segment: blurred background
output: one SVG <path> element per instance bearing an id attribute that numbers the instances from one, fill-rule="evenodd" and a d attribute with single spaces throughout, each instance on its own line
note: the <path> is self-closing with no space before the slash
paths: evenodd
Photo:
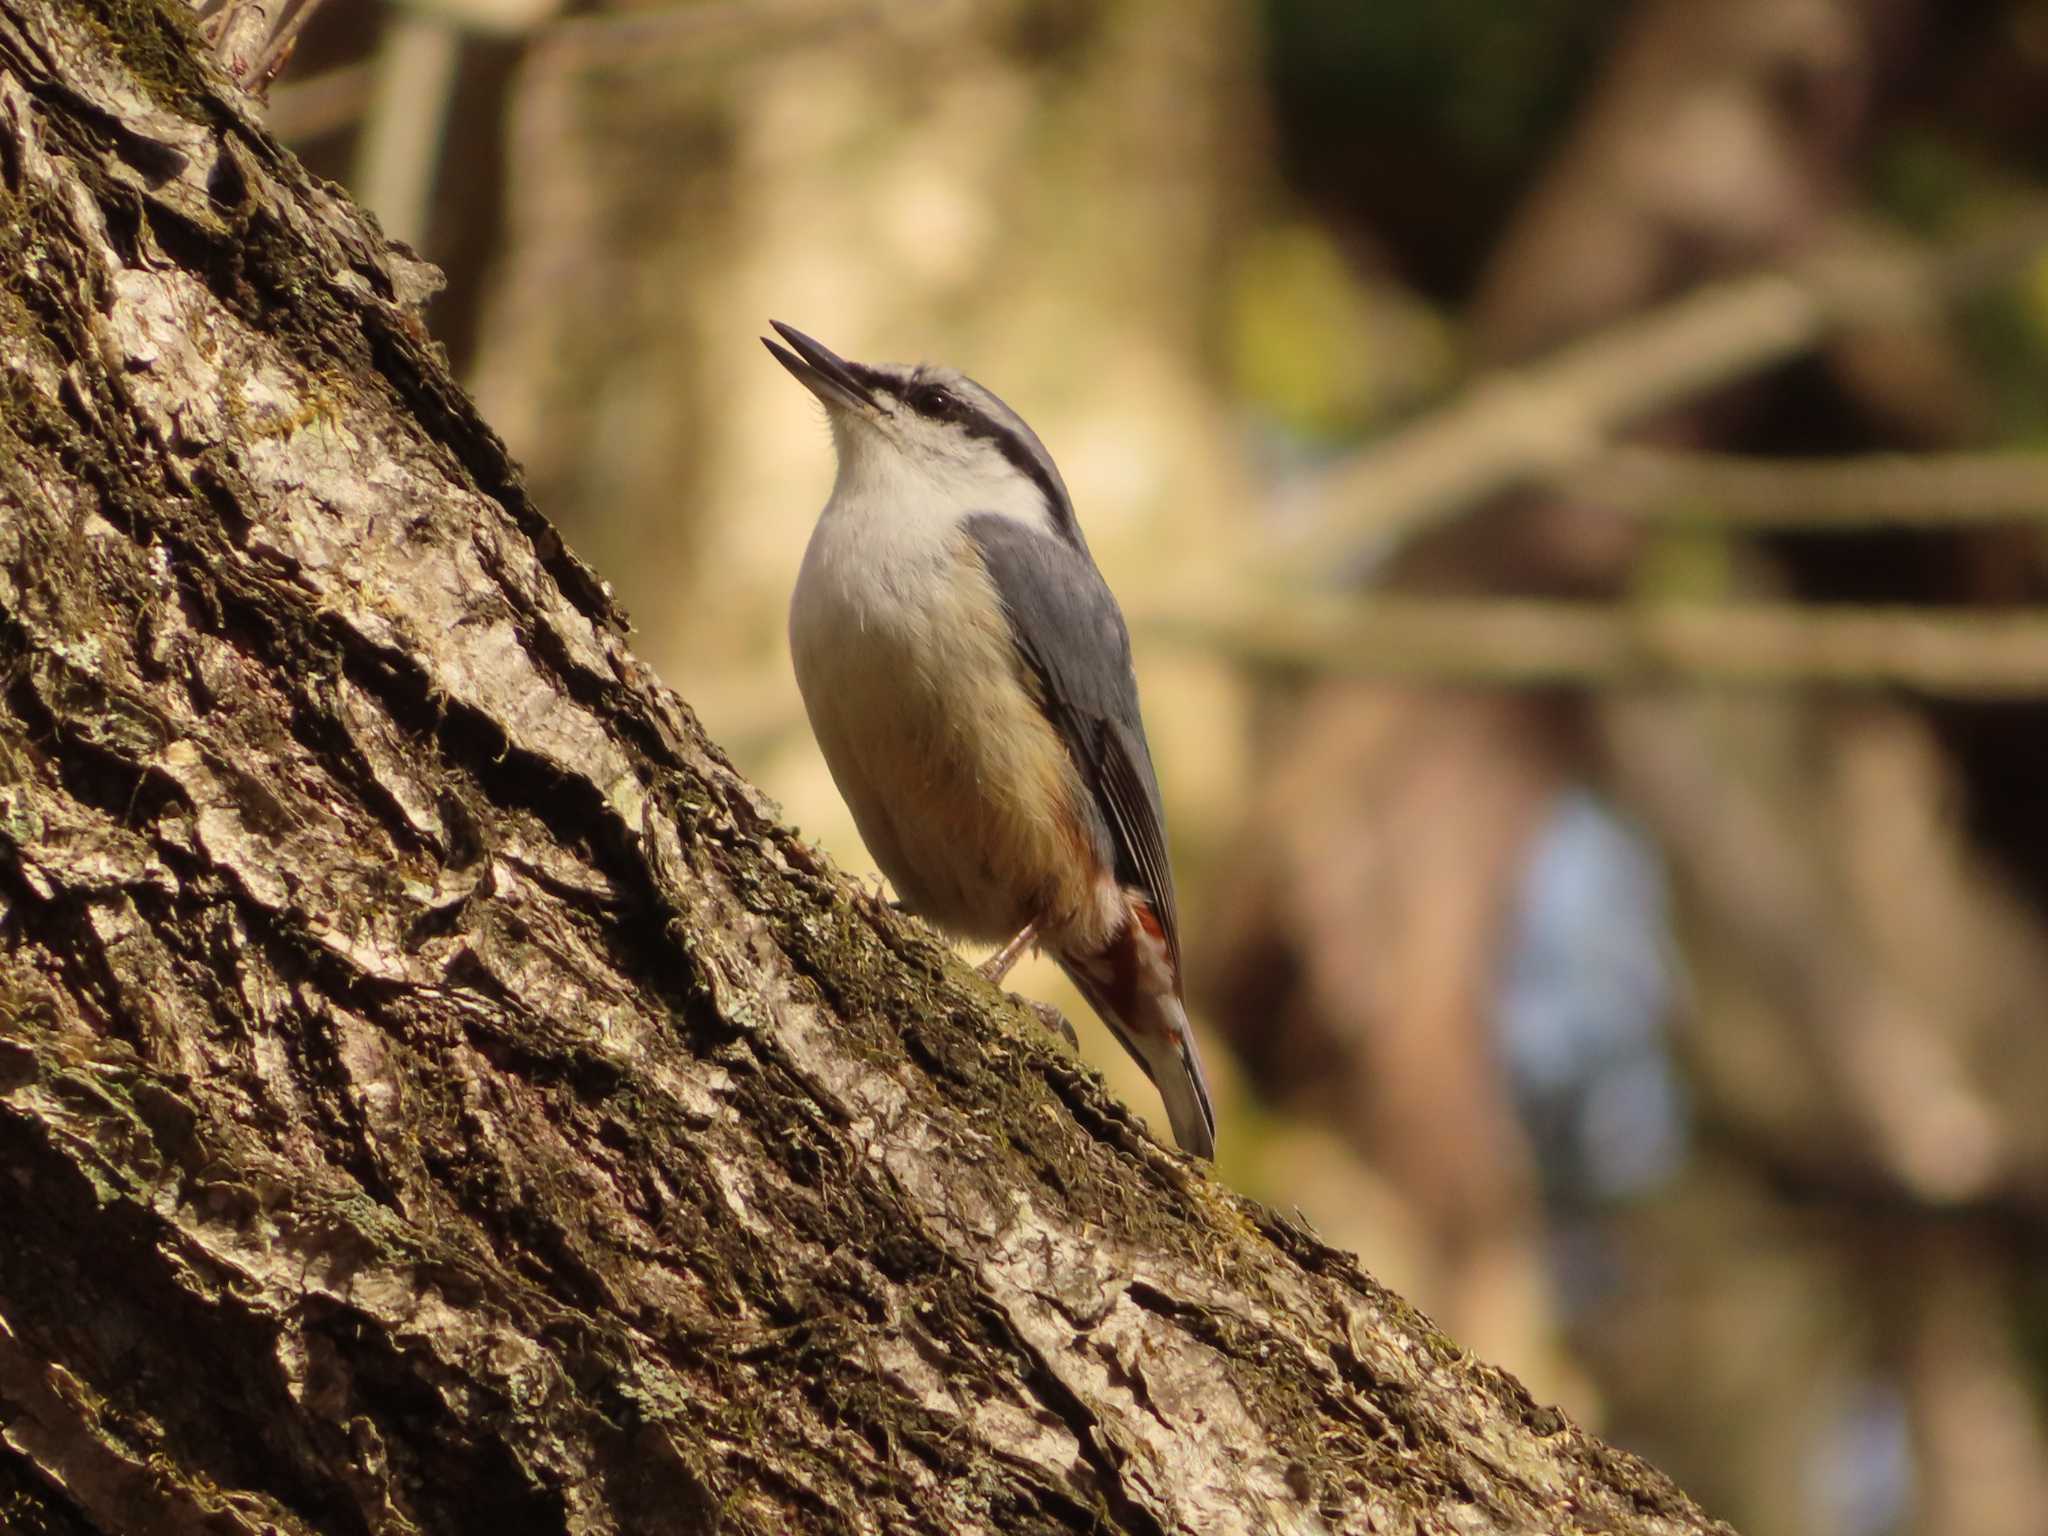
<path id="1" fill-rule="evenodd" d="M 1655 1462 L 1749 1536 L 2035 1536 L 2048 1524 L 2048 456 L 2048 0 L 708 0 L 608 6 L 538 0 L 330 0 L 270 96 L 274 130 L 449 274 L 431 323 L 574 547 L 616 585 L 648 656 L 739 764 L 849 870 L 868 864 L 805 727 L 783 640 L 786 598 L 833 467 L 821 413 L 755 340 L 773 315 L 860 359 L 950 361 L 1005 395 L 1051 445 L 1131 626 L 1180 879 L 1195 1012 L 1218 1088 L 1222 1176 L 1307 1220 L 1544 1398 Z M 1089 1058 L 1148 1116 L 1157 1100 L 1048 966 L 1014 983 L 1068 1008 Z"/>

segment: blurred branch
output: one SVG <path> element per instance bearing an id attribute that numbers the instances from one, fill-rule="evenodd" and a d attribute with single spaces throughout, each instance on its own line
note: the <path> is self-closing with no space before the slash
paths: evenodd
<path id="1" fill-rule="evenodd" d="M 281 140 L 301 141 L 346 128 L 368 113 L 372 126 L 359 157 L 358 174 L 376 174 L 393 213 L 382 220 L 390 231 L 399 215 L 424 223 L 424 201 L 429 191 L 462 35 L 512 37 L 534 32 L 559 11 L 561 0 L 415 0 L 391 7 L 391 20 L 372 61 L 335 67 L 307 80 L 284 83 L 271 92 L 266 124 Z M 305 0 L 291 19 L 287 47 L 321 0 Z"/>
<path id="2" fill-rule="evenodd" d="M 1553 481 L 1555 488 L 1574 498 L 1607 504 L 1631 514 L 1660 520 L 1709 522 L 1726 527 L 1766 529 L 1858 528 L 1884 524 L 1962 524 L 2048 518 L 2048 453 L 1876 454 L 1838 459 L 1776 460 L 1622 446 L 1571 467 Z"/>
<path id="3" fill-rule="evenodd" d="M 533 31 L 560 11 L 564 0 L 403 0 L 401 10 L 431 17 L 469 32 L 503 37 L 522 35 Z"/>
<path id="4" fill-rule="evenodd" d="M 1857 238 L 1791 272 L 1766 272 L 1711 284 L 1563 348 L 1537 363 L 1480 376 L 1457 400 L 1313 477 L 1290 497 L 1288 522 L 1301 531 L 1288 553 L 1290 562 L 1310 571 L 1351 563 L 1361 545 L 1402 539 L 1511 488 L 1563 479 L 1606 450 L 1612 433 L 1803 353 L 1845 326 L 1898 323 L 2006 274 L 2048 243 L 2048 212 L 2031 209 L 1985 239 L 1934 255 L 1903 251 L 1875 237 Z"/>
<path id="5" fill-rule="evenodd" d="M 194 6 L 202 34 L 230 74 L 248 89 L 258 94 L 284 65 L 308 21 L 322 4 L 320 0 L 213 0 L 202 0 Z"/>
<path id="6" fill-rule="evenodd" d="M 666 51 L 742 43 L 750 47 L 879 22 L 906 7 L 873 0 L 708 0 L 704 3 L 656 6 L 571 17 L 545 29 L 541 38 L 552 63 L 563 65 L 632 62 Z"/>
<path id="7" fill-rule="evenodd" d="M 1159 618 L 1149 627 L 1166 638 L 1211 648 L 1254 664 L 1286 670 L 1511 685 L 1693 683 L 1890 686 L 1943 695 L 2032 696 L 2048 694 L 2048 617 L 1994 616 L 1893 608 L 1813 608 L 1772 604 L 1612 604 L 1560 601 L 1324 597 L 1214 618 Z"/>
<path id="8" fill-rule="evenodd" d="M 338 66 L 302 80 L 283 81 L 272 89 L 264 122 L 278 139 L 296 144 L 349 127 L 366 111 L 376 82 L 373 66 L 363 63 Z"/>
<path id="9" fill-rule="evenodd" d="M 280 72 L 289 58 L 306 26 L 324 0 L 301 0 L 275 30 L 256 62 L 252 78 L 255 82 L 268 82 Z"/>
<path id="10" fill-rule="evenodd" d="M 1794 703 L 1670 694 L 1602 697 L 1592 720 L 1610 782 L 1686 883 L 1690 962 L 1698 967 L 1702 1016 L 1728 1020 L 1723 1032 L 1691 1031 L 1683 1039 L 1703 1132 L 1741 1154 L 1786 1194 L 1817 1201 L 1992 1214 L 1998 1205 L 2041 1226 L 2044 1146 L 2031 1133 L 2035 1063 L 2015 1045 L 2038 1010 L 2045 966 L 2036 920 L 1972 849 L 1953 780 L 1919 711 L 1888 702 L 1827 710 L 1825 721 Z M 1766 998 L 1753 1016 L 1738 997 Z M 1758 1093 L 1758 1072 L 1777 1086 Z"/>
<path id="11" fill-rule="evenodd" d="M 1699 1155 L 1737 1164 L 1788 1202 L 1809 1207 L 1826 1207 L 1902 1224 L 1927 1234 L 1971 1223 L 2031 1248 L 2048 1240 L 2048 1207 L 2033 1167 L 2023 1167 L 1958 1193 L 1901 1175 L 1886 1159 L 1846 1154 L 1832 1145 L 1787 1137 L 1725 1112 L 1710 1096 L 1702 1095 L 1693 1102 L 1692 1136 Z"/>
<path id="12" fill-rule="evenodd" d="M 418 248 L 426 232 L 434 184 L 440 166 L 442 141 L 460 57 L 461 29 L 456 18 L 427 11 L 396 10 L 389 19 L 375 59 L 373 97 L 358 146 L 352 185 L 392 238 Z"/>

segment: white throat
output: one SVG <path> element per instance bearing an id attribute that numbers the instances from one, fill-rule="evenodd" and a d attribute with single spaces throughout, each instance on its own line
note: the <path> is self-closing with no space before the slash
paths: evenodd
<path id="1" fill-rule="evenodd" d="M 923 539 L 941 543 L 950 538 L 963 518 L 974 513 L 992 513 L 1012 518 L 1044 533 L 1055 532 L 1041 489 L 983 441 L 941 435 L 914 421 L 881 428 L 834 419 L 833 425 L 839 470 L 822 518 L 885 518 L 919 530 Z M 899 444 L 883 434 L 895 429 L 914 434 L 913 441 Z"/>

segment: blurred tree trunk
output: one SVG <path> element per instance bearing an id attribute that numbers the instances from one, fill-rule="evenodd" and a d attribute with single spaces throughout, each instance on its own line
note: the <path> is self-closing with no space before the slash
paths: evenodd
<path id="1" fill-rule="evenodd" d="M 0 1169 L 0 1525 L 17 1532 L 1315 1529 L 1678 1532 L 1711 1527 L 1657 1472 L 1587 1439 L 1309 1235 L 1161 1151 L 1052 1043 L 914 926 L 870 905 L 815 861 L 630 653 L 607 591 L 559 545 L 417 323 L 432 276 L 273 146 L 171 8 L 0 4 Z"/>

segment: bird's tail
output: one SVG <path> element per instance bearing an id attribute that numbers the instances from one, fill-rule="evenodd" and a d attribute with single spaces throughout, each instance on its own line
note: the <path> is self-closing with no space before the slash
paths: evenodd
<path id="1" fill-rule="evenodd" d="M 1161 1096 L 1175 1141 L 1182 1150 L 1205 1159 L 1214 1159 L 1215 1123 L 1210 1093 L 1194 1037 L 1177 987 L 1159 984 L 1158 977 L 1144 975 L 1148 967 L 1105 965 L 1106 955 L 1084 960 L 1058 956 L 1059 964 L 1125 1049 L 1142 1066 Z"/>

